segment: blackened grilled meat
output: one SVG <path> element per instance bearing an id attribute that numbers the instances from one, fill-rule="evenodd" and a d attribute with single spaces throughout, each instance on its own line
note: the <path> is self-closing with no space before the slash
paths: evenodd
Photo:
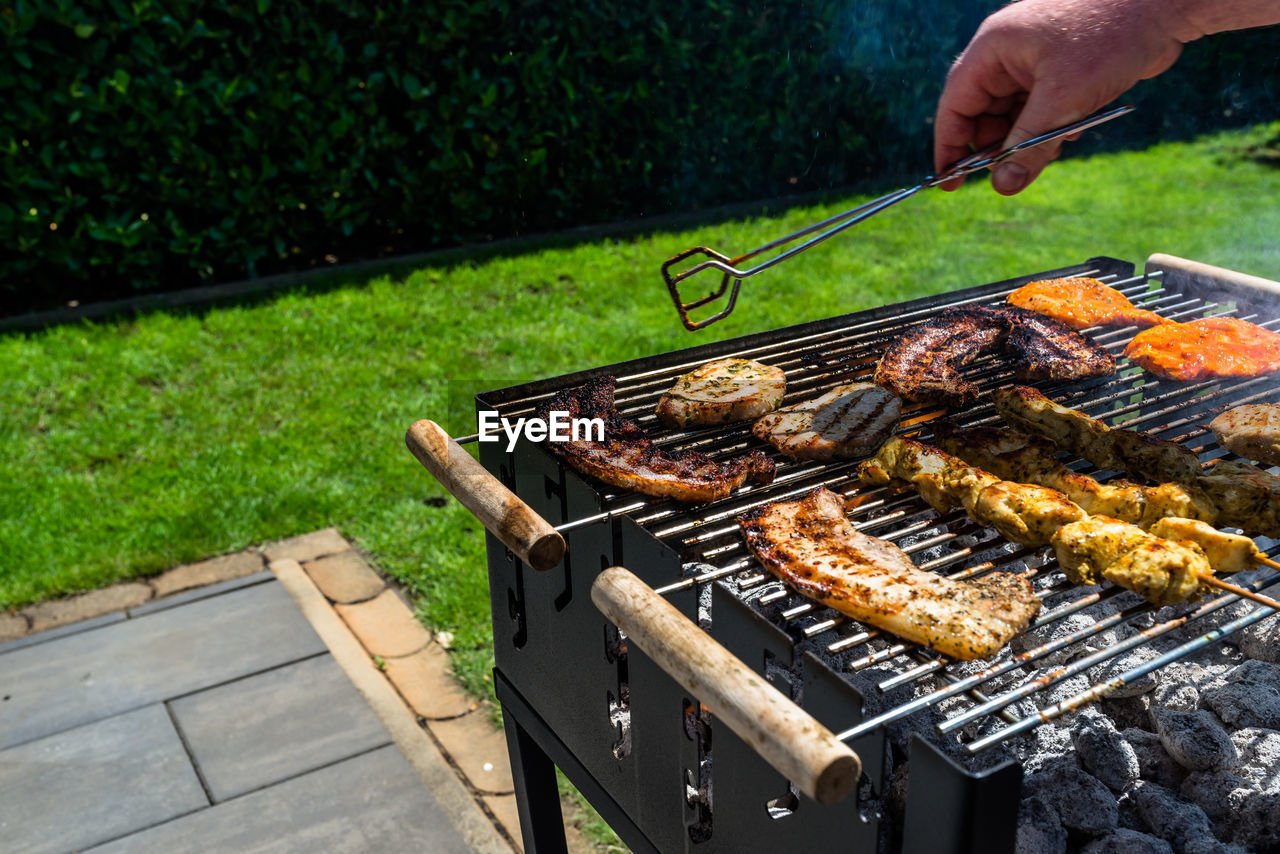
<path id="1" fill-rule="evenodd" d="M 654 445 L 637 423 L 618 414 L 614 400 L 615 378 L 604 376 L 558 393 L 538 409 L 538 416 L 549 419 L 551 412 L 566 412 L 569 418 L 601 418 L 605 425 L 603 441 L 595 441 L 594 437 L 547 443 L 549 448 L 573 468 L 611 485 L 653 496 L 668 497 L 685 502 L 706 502 L 724 498 L 749 479 L 760 484 L 773 481 L 776 466 L 759 450 L 725 463 L 717 462 L 701 452 L 664 450 Z"/>
<path id="2" fill-rule="evenodd" d="M 959 370 L 981 355 L 1001 350 L 1011 356 L 1017 378 L 1067 380 L 1114 374 L 1115 360 L 1107 351 L 1057 321 L 1017 307 L 966 306 L 951 309 L 914 327 L 890 346 L 876 368 L 875 382 L 912 401 L 936 401 L 951 405 L 971 404 L 978 397 L 978 385 L 964 379 Z"/>

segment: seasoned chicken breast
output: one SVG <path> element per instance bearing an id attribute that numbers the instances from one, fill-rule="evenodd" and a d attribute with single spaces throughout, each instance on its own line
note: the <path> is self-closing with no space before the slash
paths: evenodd
<path id="1" fill-rule="evenodd" d="M 901 414 L 901 400 L 891 392 L 870 383 L 854 383 L 838 386 L 817 398 L 785 407 L 761 417 L 753 427 L 753 435 L 772 444 L 785 454 L 797 459 L 824 460 L 851 458 L 866 455 L 880 446 L 896 427 Z"/>
<path id="2" fill-rule="evenodd" d="M 859 533 L 844 515 L 843 498 L 828 489 L 816 488 L 803 499 L 756 507 L 738 519 L 749 549 L 771 573 L 802 594 L 855 619 L 956 658 L 968 660 L 990 656 L 1026 628 L 1041 606 L 1029 582 L 1022 577 L 1001 573 L 958 582 L 917 568 L 903 551 L 891 543 Z"/>
<path id="3" fill-rule="evenodd" d="M 1232 408 L 1217 416 L 1209 425 L 1222 445 L 1240 456 L 1268 465 L 1280 465 L 1280 404 L 1249 404 Z"/>
<path id="4" fill-rule="evenodd" d="M 754 419 L 777 408 L 784 396 L 786 385 L 785 374 L 781 369 L 750 360 L 731 358 L 710 362 L 679 378 L 671 390 L 660 399 L 656 412 L 658 419 L 670 427 L 705 426 Z"/>
<path id="5" fill-rule="evenodd" d="M 1098 584 L 1105 580 L 1138 593 L 1154 604 L 1162 606 L 1185 601 L 1199 593 L 1201 576 L 1213 574 L 1203 550 L 1191 542 L 1175 542 L 1143 531 L 1135 526 L 1104 516 L 1094 516 L 1062 526 L 1054 535 L 1052 541 L 1059 563 L 1073 583 Z"/>

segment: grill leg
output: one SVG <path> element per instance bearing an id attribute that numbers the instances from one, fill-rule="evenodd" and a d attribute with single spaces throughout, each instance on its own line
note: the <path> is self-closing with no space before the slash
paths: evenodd
<path id="1" fill-rule="evenodd" d="M 567 854 L 567 846 L 555 773 L 555 766 L 547 755 L 535 742 L 528 732 L 516 722 L 515 717 L 504 709 L 503 721 L 512 769 L 523 843 L 526 854 Z"/>

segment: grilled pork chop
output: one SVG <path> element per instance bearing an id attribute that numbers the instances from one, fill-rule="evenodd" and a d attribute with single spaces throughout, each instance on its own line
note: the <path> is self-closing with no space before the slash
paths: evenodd
<path id="1" fill-rule="evenodd" d="M 1232 408 L 1217 416 L 1209 425 L 1222 445 L 1240 456 L 1268 465 L 1280 465 L 1280 404 L 1249 404 Z"/>
<path id="2" fill-rule="evenodd" d="M 1001 572 L 968 581 L 956 581 L 917 568 L 906 554 L 891 543 L 859 533 L 844 515 L 843 500 L 838 494 L 819 486 L 802 499 L 753 508 L 738 519 L 749 549 L 770 572 L 802 594 L 853 618 L 958 659 L 975 659 L 992 655 L 1029 624 L 1041 606 L 1028 580 Z"/>
<path id="3" fill-rule="evenodd" d="M 772 444 L 785 454 L 797 459 L 828 460 L 861 456 L 872 452 L 881 445 L 897 425 L 901 412 L 901 402 L 898 397 L 878 386 L 867 383 L 854 383 L 838 386 L 817 398 L 788 406 L 763 416 L 753 425 L 753 435 Z"/>
<path id="4" fill-rule="evenodd" d="M 781 369 L 750 360 L 732 358 L 710 362 L 681 377 L 670 391 L 660 399 L 656 413 L 660 421 L 671 427 L 706 426 L 753 419 L 772 411 L 782 402 L 786 386 L 785 374 Z"/>
<path id="5" fill-rule="evenodd" d="M 636 422 L 619 416 L 614 405 L 615 380 L 611 375 L 590 380 L 585 385 L 560 391 L 537 411 L 540 416 L 549 420 L 551 412 L 566 412 L 569 419 L 601 418 L 605 425 L 603 441 L 585 438 L 546 443 L 573 468 L 611 485 L 653 496 L 668 497 L 685 502 L 708 502 L 724 498 L 749 479 L 760 484 L 773 481 L 775 466 L 762 452 L 756 451 L 723 464 L 697 451 L 669 451 L 656 447 Z"/>
<path id="6" fill-rule="evenodd" d="M 875 382 L 912 401 L 938 401 L 952 406 L 972 403 L 978 396 L 978 386 L 962 377 L 959 370 L 981 355 L 999 350 L 1009 355 L 1017 378 L 1067 380 L 1114 374 L 1115 360 L 1107 351 L 1057 321 L 1014 306 L 967 306 L 951 309 L 910 329 L 887 349 L 876 369 Z"/>

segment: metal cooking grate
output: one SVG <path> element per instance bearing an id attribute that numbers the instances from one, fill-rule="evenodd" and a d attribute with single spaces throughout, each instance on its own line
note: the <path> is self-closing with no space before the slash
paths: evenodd
<path id="1" fill-rule="evenodd" d="M 837 672 L 892 671 L 875 685 L 882 694 L 910 685 L 916 695 L 838 734 L 844 741 L 947 701 L 947 712 L 938 728 L 941 735 L 970 737 L 964 748 L 974 754 L 1076 708 L 1273 613 L 1261 606 L 1217 626 L 1211 616 L 1241 599 L 1230 593 L 1158 618 L 1125 638 L 1108 638 L 1105 633 L 1145 621 L 1156 609 L 1135 595 L 1115 587 L 1081 588 L 1065 582 L 1049 549 L 1015 546 L 969 520 L 960 510 L 938 515 L 910 489 L 862 487 L 851 474 L 858 461 L 821 463 L 793 461 L 768 448 L 778 470 L 773 484 L 747 486 L 721 502 L 690 508 L 673 501 L 602 491 L 603 512 L 559 526 L 565 530 L 626 514 L 682 556 L 690 572 L 658 591 L 668 593 L 717 581 L 821 657 Z M 1021 652 L 985 663 L 959 662 L 865 626 L 794 593 L 761 570 L 744 546 L 735 519 L 752 506 L 801 496 L 820 484 L 846 496 L 851 520 L 862 531 L 898 544 L 923 568 L 963 579 L 1005 569 L 1029 576 L 1046 607 L 1024 637 L 1047 633 L 1059 621 L 1088 609 L 1098 618 L 1094 625 L 1039 642 Z M 1208 461 L 1226 454 L 1202 425 L 1218 409 L 1249 402 L 1280 402 L 1280 381 L 1277 377 L 1184 384 L 1159 380 L 1122 361 L 1117 375 L 1075 383 L 1040 384 L 1049 397 L 1112 423 L 1182 442 Z M 869 379 L 887 343 L 911 325 L 959 304 L 1001 302 L 1010 289 L 935 304 L 886 319 L 861 319 L 848 326 L 724 353 L 721 357 L 753 358 L 786 371 L 788 403 L 817 396 L 840 383 Z M 750 424 L 678 432 L 661 427 L 653 414 L 658 399 L 680 375 L 708 360 L 702 359 L 617 377 L 617 408 L 640 423 L 658 444 L 697 449 L 717 459 L 764 446 L 751 437 Z M 1214 302 L 1166 288 L 1158 275 L 1119 278 L 1092 272 L 1141 306 L 1178 321 L 1213 315 L 1235 315 L 1270 328 L 1280 328 L 1280 319 L 1239 312 L 1235 304 Z M 1162 654 L 1064 700 L 1043 702 L 1052 686 L 1153 642 L 1172 647 Z M 934 405 L 906 405 L 899 433 L 930 440 L 930 422 L 944 412 Z M 1014 381 L 995 356 L 971 365 L 965 373 L 986 391 Z M 1118 356 L 1135 331 L 1134 327 L 1090 332 L 1091 338 Z M 950 419 L 965 426 L 1000 422 L 991 404 L 982 403 Z M 527 415 L 554 390 L 499 405 L 504 417 Z M 1071 467 L 1105 479 L 1113 475 L 1076 460 Z M 1177 642 L 1186 626 L 1203 626 L 1199 636 Z M 1280 575 L 1270 573 L 1254 589 L 1280 584 Z M 1269 554 L 1280 552 L 1280 543 L 1258 541 Z"/>

